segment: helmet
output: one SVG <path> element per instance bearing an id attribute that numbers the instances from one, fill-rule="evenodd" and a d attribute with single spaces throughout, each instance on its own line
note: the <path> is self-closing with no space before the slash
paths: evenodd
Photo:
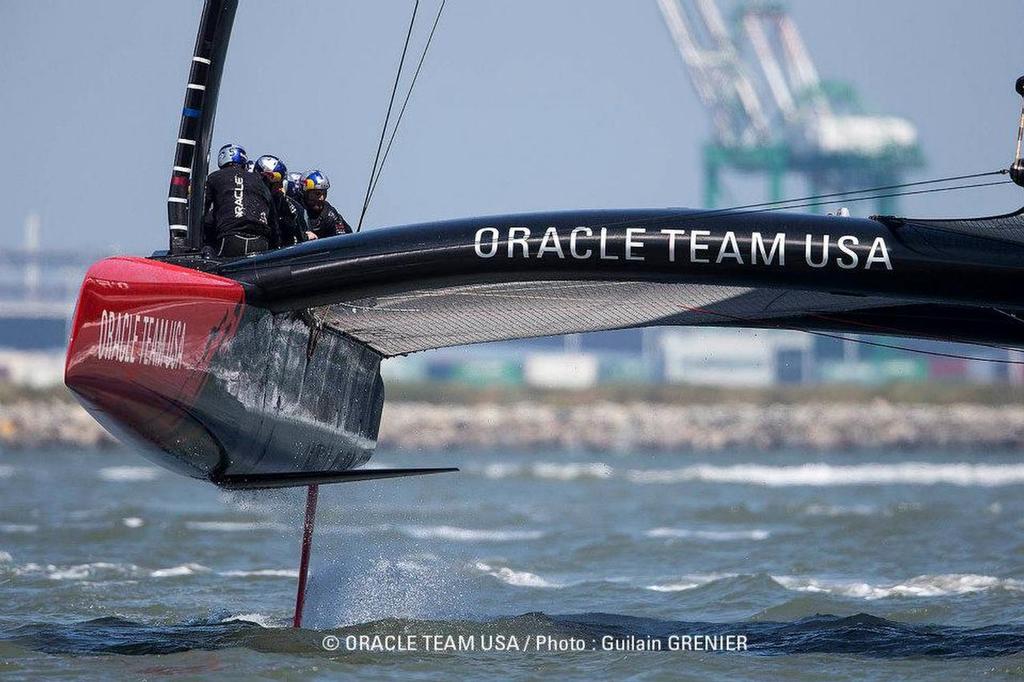
<path id="1" fill-rule="evenodd" d="M 302 178 L 302 174 L 298 172 L 289 172 L 286 177 L 286 193 L 294 199 L 299 199 L 301 196 Z"/>
<path id="2" fill-rule="evenodd" d="M 245 164 L 244 168 L 245 166 L 246 171 L 251 172 L 255 172 L 255 161 L 251 160 L 248 160 Z"/>
<path id="3" fill-rule="evenodd" d="M 319 169 L 310 171 L 303 176 L 302 181 L 302 191 L 320 190 L 327 191 L 330 187 L 330 180 Z"/>
<path id="4" fill-rule="evenodd" d="M 233 144 L 226 144 L 220 148 L 218 156 L 218 167 L 223 168 L 228 165 L 235 164 L 241 165 L 246 164 L 248 160 L 246 152 L 241 146 Z"/>
<path id="5" fill-rule="evenodd" d="M 287 172 L 286 166 L 279 158 L 272 155 L 263 155 L 256 160 L 254 166 L 254 172 L 261 174 L 268 182 L 274 183 L 278 183 L 283 181 Z"/>

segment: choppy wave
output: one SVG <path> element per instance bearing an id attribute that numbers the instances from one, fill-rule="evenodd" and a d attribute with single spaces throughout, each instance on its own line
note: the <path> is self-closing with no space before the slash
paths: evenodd
<path id="1" fill-rule="evenodd" d="M 197 563 L 188 563 L 182 565 L 154 570 L 149 573 L 150 577 L 159 578 L 178 577 L 191 575 L 199 573 L 206 573 L 212 571 L 207 567 Z"/>
<path id="2" fill-rule="evenodd" d="M 670 582 L 648 585 L 644 586 L 644 589 L 657 592 L 676 592 L 689 590 L 723 579 L 735 578 L 737 574 L 721 573 L 715 573 L 713 574 L 699 574 L 683 576 L 681 579 Z"/>
<path id="3" fill-rule="evenodd" d="M 788 622 L 684 622 L 601 613 L 554 616 L 536 612 L 480 622 L 425 620 L 398 618 L 349 625 L 329 631 L 342 640 L 349 636 L 453 636 L 506 634 L 523 639 L 542 631 L 560 639 L 571 637 L 590 642 L 593 650 L 605 636 L 629 646 L 629 642 L 658 640 L 666 650 L 668 637 L 682 632 L 714 637 L 743 634 L 752 652 L 763 655 L 818 654 L 811 663 L 817 670 L 838 668 L 842 677 L 860 678 L 865 667 L 877 677 L 879 668 L 870 658 L 901 658 L 910 661 L 902 670 L 920 670 L 928 659 L 990 658 L 983 666 L 984 673 L 1005 672 L 1011 676 L 1020 672 L 1014 658 L 996 665 L 997 658 L 1020 654 L 1024 630 L 1018 622 L 980 628 L 926 625 L 898 622 L 862 613 L 850 616 L 815 615 Z M 323 632 L 295 631 L 257 612 L 208 621 L 165 624 L 137 623 L 113 616 L 74 623 L 30 623 L 9 631 L 0 631 L 0 639 L 48 653 L 76 656 L 110 654 L 150 656 L 195 650 L 248 649 L 263 657 L 275 655 L 331 656 L 321 647 Z M 755 667 L 801 675 L 804 667 L 787 660 L 778 665 L 762 659 Z M 662 676 L 678 676 L 678 660 L 661 655 L 662 667 L 650 668 Z M 965 677 L 963 668 L 943 662 L 932 676 Z M 575 658 L 569 664 L 579 666 L 580 677 L 595 677 L 593 663 Z M 736 668 L 709 668 L 701 662 L 696 677 L 708 676 L 709 671 L 723 677 Z M 843 666 L 833 657 L 823 661 L 820 654 L 852 655 L 853 664 Z M 380 659 L 371 658 L 365 663 L 394 665 L 394 654 L 382 654 Z M 495 672 L 493 655 L 480 659 L 480 671 Z M 451 661 L 446 656 L 442 667 L 423 668 L 428 671 L 450 671 Z M 535 674 L 537 663 L 531 657 L 523 675 Z M 344 670 L 358 670 L 361 660 L 346 661 Z M 607 656 L 601 656 L 596 665 L 606 665 Z"/>
<path id="4" fill-rule="evenodd" d="M 937 575 L 922 575 L 901 582 L 887 583 L 872 583 L 854 580 L 837 580 L 798 576 L 772 576 L 773 580 L 787 589 L 795 591 L 832 594 L 847 597 L 874 600 L 892 597 L 937 597 L 951 595 L 958 595 L 997 589 L 1011 590 L 1017 592 L 1024 591 L 1024 581 L 1012 579 L 973 574 L 941 574 Z"/>
<path id="5" fill-rule="evenodd" d="M 726 542 L 744 540 L 759 541 L 768 539 L 771 535 L 770 531 L 762 529 L 734 530 L 699 530 L 682 528 L 659 527 L 645 531 L 644 535 L 651 538 L 679 538 Z"/>
<path id="6" fill-rule="evenodd" d="M 48 579 L 57 581 L 72 580 L 119 579 L 135 575 L 139 570 L 136 565 L 130 564 L 101 561 L 62 566 L 47 564 L 29 563 L 15 568 L 15 574 L 22 576 L 42 576 Z"/>
<path id="7" fill-rule="evenodd" d="M 217 575 L 227 577 L 279 577 L 298 578 L 298 569 L 256 569 L 254 570 L 231 570 L 218 572 Z"/>
<path id="8" fill-rule="evenodd" d="M 508 567 L 500 566 L 495 567 L 483 562 L 476 562 L 474 565 L 476 569 L 498 579 L 502 582 L 509 585 L 519 587 L 548 588 L 556 588 L 563 587 L 563 585 L 545 579 L 531 572 L 514 570 Z"/>
<path id="9" fill-rule="evenodd" d="M 62 566 L 47 564 L 29 563 L 14 569 L 15 575 L 32 576 L 42 576 L 51 580 L 96 581 L 146 577 L 159 579 L 181 577 L 203 574 L 212 574 L 223 577 L 279 577 L 296 578 L 298 574 L 297 569 L 284 569 L 262 568 L 247 570 L 238 570 L 214 571 L 209 567 L 193 562 L 165 568 L 149 569 L 128 563 L 103 562 L 95 562 Z M 0 563 L 13 561 L 11 555 L 5 552 L 0 552 Z"/>
<path id="10" fill-rule="evenodd" d="M 194 530 L 224 532 L 242 532 L 260 530 L 288 530 L 284 524 L 273 522 L 247 521 L 189 521 L 185 524 L 188 529 Z"/>
<path id="11" fill-rule="evenodd" d="M 255 624 L 263 628 L 269 628 L 278 627 L 280 624 L 269 616 L 258 613 L 247 613 L 227 617 L 220 620 L 219 623 L 230 623 L 235 622 Z"/>
<path id="12" fill-rule="evenodd" d="M 102 480 L 114 482 L 138 482 L 155 480 L 160 474 L 160 470 L 154 467 L 144 466 L 114 466 L 110 467 L 104 467 L 98 470 L 98 475 Z"/>
<path id="13" fill-rule="evenodd" d="M 607 479 L 613 477 L 614 469 L 610 466 L 602 462 L 580 463 L 565 463 L 538 462 L 527 465 L 500 463 L 484 466 L 480 473 L 487 478 L 498 479 L 514 477 L 528 477 L 541 479 L 565 481 L 584 479 Z"/>
<path id="14" fill-rule="evenodd" d="M 421 539 L 440 539 L 467 542 L 501 542 L 531 540 L 539 539 L 545 535 L 544 531 L 536 530 L 495 530 L 463 528 L 445 525 L 437 526 L 422 526 L 412 525 L 401 527 L 401 531 L 409 536 Z"/>
<path id="15" fill-rule="evenodd" d="M 631 470 L 626 474 L 632 482 L 643 484 L 661 484 L 687 482 L 738 483 L 771 487 L 804 486 L 888 485 L 897 484 L 928 485 L 943 484 L 986 487 L 1024 484 L 1024 464 L 988 464 L 905 462 L 893 464 L 876 463 L 855 465 L 836 465 L 817 463 L 789 466 L 776 466 L 748 464 L 726 466 L 698 465 L 666 470 Z"/>

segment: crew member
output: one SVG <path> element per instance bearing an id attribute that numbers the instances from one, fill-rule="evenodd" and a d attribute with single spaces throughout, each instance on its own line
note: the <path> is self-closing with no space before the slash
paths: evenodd
<path id="1" fill-rule="evenodd" d="M 307 231 L 305 213 L 300 204 L 287 195 L 285 191 L 285 179 L 288 175 L 286 166 L 279 158 L 272 155 L 263 155 L 256 160 L 254 166 L 255 172 L 261 176 L 271 193 L 278 222 L 280 247 L 289 246 L 307 240 Z"/>
<path id="2" fill-rule="evenodd" d="M 204 214 L 205 242 L 217 256 L 236 257 L 262 252 L 278 245 L 276 213 L 270 191 L 259 175 L 246 170 L 247 158 L 245 150 L 238 145 L 228 144 L 221 148 L 218 155 L 218 170 L 210 174 L 206 182 L 206 209 Z"/>
<path id="3" fill-rule="evenodd" d="M 327 191 L 330 187 L 329 179 L 319 170 L 312 170 L 303 176 L 302 183 L 302 200 L 306 215 L 309 231 L 316 238 L 320 238 L 343 234 L 351 234 L 353 230 L 336 209 L 327 202 Z"/>

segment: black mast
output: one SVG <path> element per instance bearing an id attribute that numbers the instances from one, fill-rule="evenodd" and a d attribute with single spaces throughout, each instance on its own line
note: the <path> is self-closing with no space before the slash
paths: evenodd
<path id="1" fill-rule="evenodd" d="M 202 218 L 204 203 L 204 185 L 207 171 L 220 82 L 238 0 L 205 0 L 191 65 L 177 141 L 168 200 L 168 215 L 170 234 L 170 249 L 172 254 L 199 250 L 202 245 Z"/>

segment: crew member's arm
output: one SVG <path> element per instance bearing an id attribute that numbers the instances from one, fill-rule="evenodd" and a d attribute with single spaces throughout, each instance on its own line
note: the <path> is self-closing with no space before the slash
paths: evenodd
<path id="1" fill-rule="evenodd" d="M 204 210 L 202 222 L 203 240 L 204 246 L 214 246 L 215 238 L 215 217 L 213 195 L 214 197 L 213 189 L 208 179 L 205 183 L 204 196 Z"/>
<path id="2" fill-rule="evenodd" d="M 338 218 L 336 224 L 336 230 L 337 234 L 352 234 L 353 230 L 352 228 L 339 213 Z"/>

